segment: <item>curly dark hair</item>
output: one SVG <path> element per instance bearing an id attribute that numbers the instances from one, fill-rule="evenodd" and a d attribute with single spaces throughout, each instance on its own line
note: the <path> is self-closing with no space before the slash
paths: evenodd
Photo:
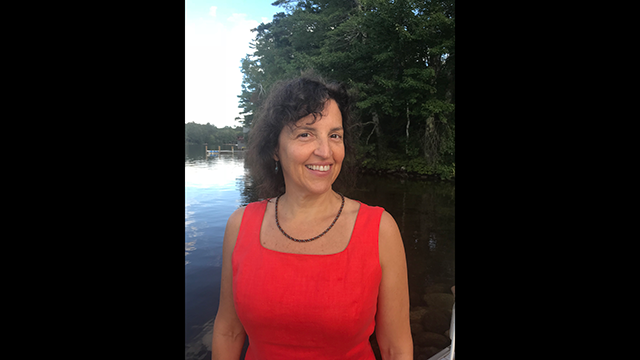
<path id="1" fill-rule="evenodd" d="M 277 196 L 285 192 L 285 184 L 281 167 L 275 172 L 275 163 L 273 156 L 277 147 L 280 134 L 285 125 L 292 125 L 300 119 L 312 113 L 315 120 L 320 117 L 326 103 L 329 99 L 333 99 L 337 104 L 341 113 L 344 133 L 343 141 L 345 149 L 345 156 L 340 173 L 333 185 L 334 190 L 345 192 L 355 185 L 355 149 L 352 129 L 354 99 L 348 93 L 347 88 L 344 84 L 333 82 L 326 82 L 319 77 L 312 75 L 305 76 L 286 81 L 282 81 L 274 85 L 258 112 L 249 135 L 247 152 L 246 157 L 247 165 L 258 191 L 258 197 L 263 199 Z"/>

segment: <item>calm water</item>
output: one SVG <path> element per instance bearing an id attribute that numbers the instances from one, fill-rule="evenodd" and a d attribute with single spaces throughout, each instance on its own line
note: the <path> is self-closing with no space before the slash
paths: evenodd
<path id="1" fill-rule="evenodd" d="M 210 341 L 212 327 L 219 300 L 222 245 L 224 230 L 229 215 L 237 208 L 258 199 L 252 188 L 242 153 L 225 154 L 215 157 L 205 157 L 203 146 L 188 146 L 185 150 L 185 360 L 210 359 Z M 403 237 L 407 259 L 412 311 L 426 305 L 423 295 L 427 292 L 434 292 L 434 288 L 449 289 L 455 282 L 455 184 L 384 176 L 360 175 L 356 189 L 344 195 L 371 205 L 382 206 L 395 218 Z"/>

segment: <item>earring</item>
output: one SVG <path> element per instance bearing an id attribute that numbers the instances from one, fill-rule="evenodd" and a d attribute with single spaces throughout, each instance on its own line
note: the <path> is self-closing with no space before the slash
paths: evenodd
<path id="1" fill-rule="evenodd" d="M 275 173 L 279 172 L 278 171 L 278 161 L 276 161 L 275 169 Z"/>

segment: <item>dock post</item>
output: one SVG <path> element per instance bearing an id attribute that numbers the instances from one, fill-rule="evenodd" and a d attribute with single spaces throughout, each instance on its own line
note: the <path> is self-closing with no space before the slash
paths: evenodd
<path id="1" fill-rule="evenodd" d="M 235 147 L 231 146 L 231 151 L 233 155 L 234 153 L 234 148 Z"/>

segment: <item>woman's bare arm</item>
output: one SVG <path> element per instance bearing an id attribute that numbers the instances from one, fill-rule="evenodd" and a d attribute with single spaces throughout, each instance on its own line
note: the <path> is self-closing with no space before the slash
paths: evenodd
<path id="1" fill-rule="evenodd" d="M 220 299 L 218 311 L 214 323 L 212 347 L 212 360 L 220 360 L 239 359 L 244 343 L 246 333 L 237 315 L 233 301 L 232 280 L 232 268 L 231 259 L 233 251 L 238 235 L 244 208 L 240 208 L 231 215 L 227 223 L 223 240 L 223 252 L 221 282 Z"/>
<path id="2" fill-rule="evenodd" d="M 379 244 L 380 262 L 382 270 L 382 276 L 378 298 L 378 308 L 376 316 L 376 336 L 383 360 L 413 360 L 413 344 L 410 327 L 408 282 L 406 260 L 403 242 L 397 224 L 391 215 L 385 211 L 381 217 L 379 236 Z"/>

